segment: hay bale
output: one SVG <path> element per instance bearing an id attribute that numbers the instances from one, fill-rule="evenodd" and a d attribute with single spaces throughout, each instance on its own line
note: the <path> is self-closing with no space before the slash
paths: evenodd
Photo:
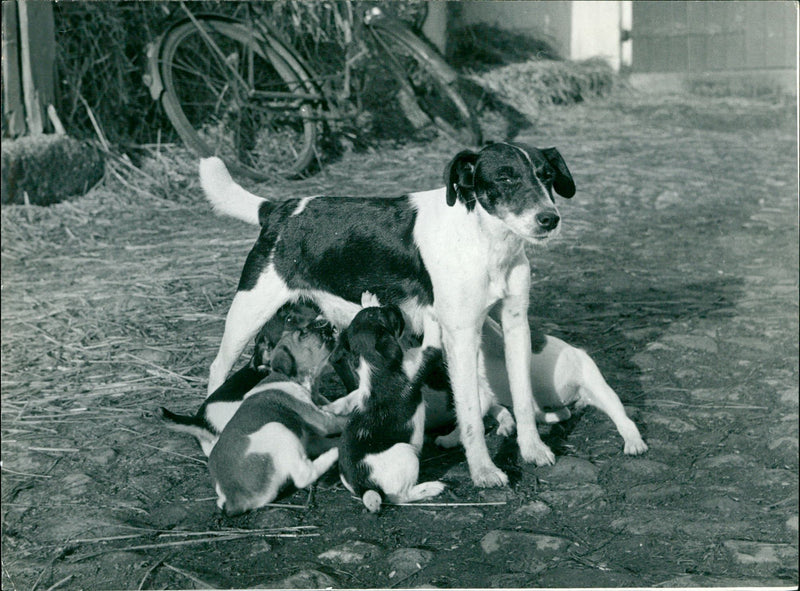
<path id="1" fill-rule="evenodd" d="M 0 170 L 0 188 L 2 192 L 2 203 L 24 203 L 24 196 L 26 192 L 31 204 L 46 205 L 59 202 L 70 197 L 83 195 L 91 187 L 101 180 L 104 174 L 104 160 L 101 154 L 91 145 L 63 135 L 40 135 L 24 137 L 11 141 L 3 140 Z"/>

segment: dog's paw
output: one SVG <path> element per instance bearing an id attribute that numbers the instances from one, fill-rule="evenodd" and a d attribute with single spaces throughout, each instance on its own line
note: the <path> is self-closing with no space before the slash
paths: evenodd
<path id="1" fill-rule="evenodd" d="M 471 475 L 473 482 L 476 486 L 485 488 L 492 487 L 502 487 L 508 485 L 508 476 L 500 469 L 490 463 L 489 465 L 483 466 L 471 471 Z"/>
<path id="2" fill-rule="evenodd" d="M 536 445 L 524 446 L 520 445 L 520 451 L 523 461 L 527 463 L 534 463 L 538 466 L 551 465 L 555 464 L 555 455 L 549 447 L 543 443 Z"/>
<path id="3" fill-rule="evenodd" d="M 445 449 L 449 449 L 457 447 L 460 443 L 460 439 L 458 430 L 454 430 L 454 431 L 447 435 L 439 436 L 435 438 L 434 442 L 437 446 Z"/>
<path id="4" fill-rule="evenodd" d="M 647 445 L 640 437 L 635 439 L 632 438 L 625 441 L 624 448 L 624 453 L 627 455 L 639 455 L 645 453 L 648 449 Z"/>

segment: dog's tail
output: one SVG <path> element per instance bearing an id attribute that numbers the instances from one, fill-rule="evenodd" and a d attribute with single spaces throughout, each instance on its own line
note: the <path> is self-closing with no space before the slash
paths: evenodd
<path id="1" fill-rule="evenodd" d="M 214 440 L 216 436 L 209 428 L 205 421 L 202 417 L 176 414 L 161 406 L 158 415 L 165 421 L 167 428 L 172 430 L 191 434 L 201 442 L 205 441 L 210 442 Z"/>
<path id="2" fill-rule="evenodd" d="M 222 160 L 216 157 L 201 159 L 199 167 L 200 184 L 207 198 L 216 212 L 230 216 L 255 225 L 260 225 L 259 211 L 262 205 L 268 201 L 249 192 L 234 181 Z"/>
<path id="3" fill-rule="evenodd" d="M 367 510 L 372 513 L 376 513 L 380 511 L 382 500 L 381 494 L 375 490 L 367 490 L 362 496 L 362 501 Z"/>

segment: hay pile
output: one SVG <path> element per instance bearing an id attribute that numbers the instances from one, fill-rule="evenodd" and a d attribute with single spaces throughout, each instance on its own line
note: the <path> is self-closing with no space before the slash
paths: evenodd
<path id="1" fill-rule="evenodd" d="M 596 59 L 576 62 L 543 60 L 521 62 L 508 65 L 484 72 L 470 74 L 468 78 L 490 92 L 496 97 L 530 118 L 537 119 L 543 106 L 550 105 L 567 105 L 609 95 L 615 87 L 616 75 L 605 61 Z"/>

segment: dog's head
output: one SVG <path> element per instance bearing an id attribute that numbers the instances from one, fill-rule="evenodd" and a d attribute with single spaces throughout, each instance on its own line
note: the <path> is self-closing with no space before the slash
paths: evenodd
<path id="1" fill-rule="evenodd" d="M 488 213 L 502 221 L 513 233 L 530 242 L 540 242 L 554 235 L 558 231 L 560 219 L 553 197 L 553 191 L 565 198 L 571 198 L 575 192 L 575 185 L 568 167 L 556 148 L 541 149 L 517 143 L 495 143 L 485 147 L 478 152 L 462 151 L 449 163 L 445 172 L 446 196 L 448 205 L 453 206 L 459 200 L 471 211 L 478 204 Z"/>
<path id="2" fill-rule="evenodd" d="M 401 370 L 403 358 L 403 351 L 399 339 L 404 330 L 405 322 L 402 313 L 398 307 L 393 305 L 364 308 L 357 314 L 349 326 L 341 333 L 333 357 L 348 355 L 365 360 L 371 367 L 386 369 L 394 372 Z"/>

